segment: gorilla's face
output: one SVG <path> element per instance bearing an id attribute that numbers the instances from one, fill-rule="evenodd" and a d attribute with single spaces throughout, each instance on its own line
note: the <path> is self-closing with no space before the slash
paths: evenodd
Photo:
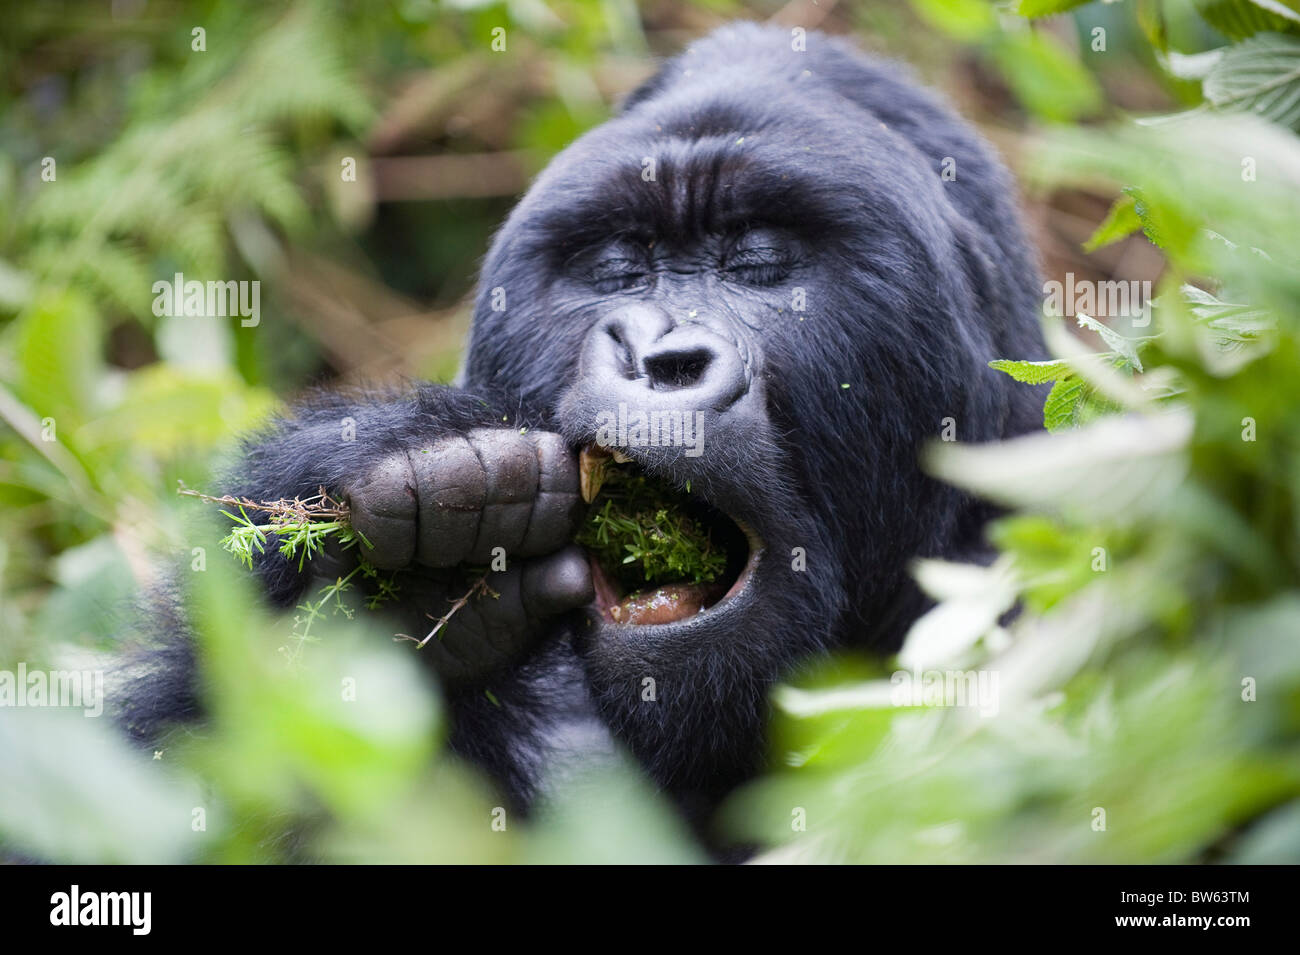
<path id="1" fill-rule="evenodd" d="M 652 476 L 665 479 L 706 506 L 730 552 L 726 582 L 706 596 L 703 613 L 641 626 L 616 621 L 609 608 L 622 596 L 603 587 L 581 646 L 593 685 L 612 683 L 601 702 L 614 725 L 646 749 L 718 771 L 718 758 L 694 752 L 691 732 L 722 739 L 752 731 L 767 680 L 803 652 L 852 637 L 896 641 L 916 606 L 902 607 L 907 561 L 917 554 L 953 552 L 976 525 L 963 498 L 923 477 L 916 462 L 919 445 L 948 428 L 963 440 L 997 437 L 1033 419 L 1032 396 L 1020 410 L 986 362 L 1002 353 L 1033 354 L 1034 269 L 1023 247 L 1006 176 L 975 136 L 927 95 L 831 41 L 817 54 L 815 77 L 782 33 L 744 26 L 721 32 L 663 69 L 620 116 L 576 141 L 541 175 L 501 230 L 485 263 L 464 379 L 467 386 L 506 390 L 577 448 L 610 443 Z M 632 693 L 637 674 L 670 680 L 682 695 L 644 715 L 610 693 Z M 953 158 L 965 180 L 944 182 L 939 170 Z"/>
<path id="2" fill-rule="evenodd" d="M 836 619 L 848 566 L 834 553 L 832 523 L 858 528 L 867 488 L 848 486 L 835 458 L 863 478 L 862 441 L 854 420 L 870 393 L 854 355 L 866 346 L 881 305 L 860 295 L 844 258 L 858 231 L 837 206 L 850 199 L 836 182 L 836 153 L 856 146 L 830 116 L 793 122 L 754 119 L 752 90 L 732 97 L 710 93 L 699 103 L 651 102 L 590 134 L 557 159 L 536 184 L 500 235 L 486 271 L 467 372 L 469 380 L 520 391 L 526 407 L 543 409 L 575 448 L 612 444 L 638 466 L 708 506 L 715 537 L 729 548 L 725 578 L 697 600 L 681 600 L 681 619 L 641 626 L 616 623 L 609 612 L 623 595 L 598 571 L 594 640 L 621 645 L 640 658 L 647 646 L 706 649 L 735 643 L 735 634 L 816 621 L 812 630 L 825 635 Z M 821 171 L 810 169 L 804 143 L 819 142 Z M 505 308 L 493 311 L 492 290 L 500 288 Z M 883 215 L 899 220 L 901 211 L 882 201 Z M 637 439 L 638 420 L 657 431 Z"/>

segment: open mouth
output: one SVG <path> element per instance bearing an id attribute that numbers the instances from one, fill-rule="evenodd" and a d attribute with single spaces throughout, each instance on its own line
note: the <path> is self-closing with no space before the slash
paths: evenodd
<path id="1" fill-rule="evenodd" d="M 595 609 L 605 623 L 638 626 L 676 623 L 714 610 L 745 591 L 763 547 L 756 535 L 741 523 L 701 499 L 648 475 L 626 456 L 589 444 L 580 454 L 581 491 L 590 506 L 577 540 L 586 549 L 596 594 Z"/>

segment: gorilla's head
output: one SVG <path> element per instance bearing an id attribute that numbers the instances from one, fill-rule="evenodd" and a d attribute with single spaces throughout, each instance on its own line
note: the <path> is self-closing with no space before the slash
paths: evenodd
<path id="1" fill-rule="evenodd" d="M 919 606 L 905 571 L 915 555 L 955 554 L 977 548 L 982 515 L 970 501 L 922 476 L 917 451 L 929 439 L 987 440 L 1033 427 L 1035 401 L 986 366 L 993 357 L 1036 355 L 1037 275 L 1017 223 L 1013 188 L 998 161 L 967 126 L 889 67 L 815 33 L 800 51 L 788 32 L 741 23 L 716 32 L 667 64 L 628 99 L 620 115 L 576 141 L 541 174 L 499 233 L 484 265 L 464 383 L 512 392 L 578 448 L 609 437 L 608 422 L 658 418 L 670 433 L 649 446 L 618 432 L 621 453 L 710 507 L 732 552 L 726 589 L 704 613 L 642 627 L 614 621 L 605 587 L 579 640 L 605 713 L 634 743 L 661 748 L 694 735 L 711 740 L 752 729 L 764 687 L 780 668 L 808 649 L 852 641 L 894 646 Z M 660 705 L 647 717 L 629 712 L 642 675 L 658 681 Z M 677 756 L 719 769 L 717 756 L 686 745 Z M 684 433 L 677 423 L 699 424 L 703 434 Z"/>

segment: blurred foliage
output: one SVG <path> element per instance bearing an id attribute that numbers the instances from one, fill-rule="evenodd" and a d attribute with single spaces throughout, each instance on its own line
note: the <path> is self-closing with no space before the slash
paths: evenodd
<path id="1" fill-rule="evenodd" d="M 209 526 L 187 525 L 175 481 L 205 488 L 225 443 L 311 379 L 453 374 L 475 265 L 512 198 L 557 149 L 608 115 L 617 98 L 690 37 L 737 15 L 853 33 L 866 47 L 908 59 L 994 131 L 1017 130 L 1013 157 L 1041 196 L 1082 186 L 1118 199 L 1091 248 L 1138 233 L 1168 261 L 1148 335 L 1094 323 L 1088 347 L 1047 320 L 1054 359 L 1036 368 L 1005 355 L 1006 372 L 1056 384 L 1048 416 L 1057 432 L 993 448 L 939 448 L 930 459 L 936 473 L 1015 509 L 992 530 L 1004 556 L 989 569 L 923 562 L 916 574 L 938 601 L 895 660 L 827 660 L 778 691 L 773 770 L 727 805 L 723 829 L 781 861 L 1300 861 L 1300 327 L 1296 248 L 1300 221 L 1300 6 L 1292 0 L 914 1 L 904 4 L 538 0 L 244 5 L 120 0 L 24 5 L 8 11 L 0 53 L 0 666 L 101 666 L 137 593 L 165 565 L 192 569 L 193 606 L 213 720 L 151 758 L 124 745 L 108 723 L 53 709 L 7 710 L 0 721 L 0 838 L 5 852 L 63 861 L 701 861 L 702 852 L 626 763 L 577 770 L 532 826 L 505 819 L 484 780 L 442 752 L 443 718 L 433 682 L 363 614 L 325 618 L 308 653 L 290 667 L 280 649 L 293 621 L 262 614 Z M 155 316 L 152 285 L 180 271 L 189 278 L 263 281 L 260 322 Z M 892 705 L 893 670 L 980 670 L 997 676 L 995 709 Z M 506 27 L 507 51 L 490 48 L 495 27 Z M 339 176 L 346 157 L 357 160 L 355 183 Z M 1135 125 L 1130 112 L 1173 114 Z"/>
<path id="2" fill-rule="evenodd" d="M 1049 317 L 1044 326 L 1054 359 L 993 363 L 1027 384 L 1057 381 L 1045 411 L 1053 433 L 985 447 L 936 446 L 928 460 L 935 474 L 1016 510 L 991 529 L 1003 557 L 989 569 L 924 561 L 917 577 L 939 604 L 912 629 L 891 677 L 846 682 L 832 668 L 779 692 L 778 755 L 786 767 L 749 787 L 727 809 L 734 833 L 777 846 L 770 857 L 784 861 L 1119 862 L 1296 861 L 1300 788 L 1300 264 L 1300 143 L 1288 132 L 1243 111 L 1292 127 L 1297 86 L 1284 109 L 1265 95 L 1218 101 L 1211 69 L 1205 76 L 1206 106 L 1163 122 L 1087 130 L 1067 127 L 1044 137 L 1029 172 L 1040 188 L 1103 181 L 1129 188 L 1095 239 L 1099 245 L 1141 228 L 1169 259 L 1149 335 L 1128 337 L 1081 315 L 1078 321 L 1100 335 L 1100 350 L 1088 350 Z M 972 672 L 995 678 L 992 704 L 981 708 L 899 703 L 897 674 Z M 1261 88 L 1280 67 L 1275 57 L 1293 38 L 1253 34 L 1218 52 L 1218 64 L 1251 59 Z M 1004 616 L 1019 600 L 1026 611 L 1009 625 Z M 1075 5 L 1025 3 L 1027 13 Z"/>

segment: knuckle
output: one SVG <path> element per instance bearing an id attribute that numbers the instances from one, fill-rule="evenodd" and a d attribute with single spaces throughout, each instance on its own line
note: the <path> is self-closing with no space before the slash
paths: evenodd
<path id="1" fill-rule="evenodd" d="M 448 567 L 460 563 L 468 557 L 478 537 L 482 509 L 486 500 L 486 475 L 482 460 L 465 437 L 453 436 L 436 442 L 427 454 L 417 453 L 414 458 L 418 495 L 419 540 L 417 558 L 429 567 Z"/>
<path id="2" fill-rule="evenodd" d="M 360 542 L 361 552 L 371 563 L 382 569 L 397 569 L 409 563 L 414 553 L 416 500 L 414 481 L 407 456 L 401 451 L 384 457 L 348 495 L 353 527 L 365 538 Z"/>

